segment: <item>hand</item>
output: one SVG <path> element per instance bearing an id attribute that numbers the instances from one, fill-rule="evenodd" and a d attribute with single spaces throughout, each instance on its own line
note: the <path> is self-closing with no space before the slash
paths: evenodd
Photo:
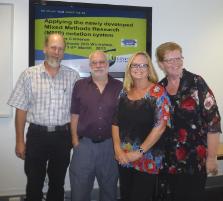
<path id="1" fill-rule="evenodd" d="M 73 141 L 72 139 L 72 144 L 75 148 L 76 147 L 79 145 L 79 140 L 77 141 Z"/>
<path id="2" fill-rule="evenodd" d="M 133 162 L 140 159 L 143 155 L 143 154 L 138 151 L 133 151 L 126 153 L 126 154 L 129 162 Z"/>
<path id="3" fill-rule="evenodd" d="M 79 144 L 79 137 L 77 135 L 73 135 L 75 136 L 72 136 L 72 143 L 73 147 L 77 147 Z"/>
<path id="4" fill-rule="evenodd" d="M 17 157 L 22 159 L 23 161 L 25 158 L 25 143 L 19 142 L 21 143 L 16 143 L 15 152 Z"/>
<path id="5" fill-rule="evenodd" d="M 121 148 L 117 148 L 119 149 L 115 149 L 115 158 L 118 162 L 120 164 L 124 164 L 122 165 L 129 163 L 127 155 Z"/>
<path id="6" fill-rule="evenodd" d="M 216 157 L 212 158 L 211 157 L 207 157 L 206 164 L 207 175 L 208 174 L 217 175 L 218 171 L 218 166 L 217 159 Z"/>

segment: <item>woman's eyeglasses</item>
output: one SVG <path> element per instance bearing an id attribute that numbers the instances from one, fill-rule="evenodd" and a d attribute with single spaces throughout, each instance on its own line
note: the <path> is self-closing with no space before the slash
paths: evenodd
<path id="1" fill-rule="evenodd" d="M 147 64 L 139 64 L 133 63 L 129 66 L 133 69 L 147 69 L 149 65 Z"/>
<path id="2" fill-rule="evenodd" d="M 171 64 L 178 63 L 183 61 L 184 57 L 179 57 L 175 58 L 171 58 L 162 60 L 168 64 Z"/>

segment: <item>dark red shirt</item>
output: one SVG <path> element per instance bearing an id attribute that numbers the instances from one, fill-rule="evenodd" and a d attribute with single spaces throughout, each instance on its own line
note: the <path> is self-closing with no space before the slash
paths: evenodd
<path id="1" fill-rule="evenodd" d="M 123 85 L 121 81 L 115 79 L 109 76 L 107 85 L 105 87 L 103 92 L 101 94 L 96 84 L 93 82 L 92 77 L 85 78 L 80 80 L 76 82 L 73 90 L 71 106 L 71 113 L 79 115 L 77 130 L 78 136 L 87 137 L 96 140 L 106 139 L 111 138 L 111 130 L 112 120 L 115 109 L 118 102 L 118 97 Z"/>

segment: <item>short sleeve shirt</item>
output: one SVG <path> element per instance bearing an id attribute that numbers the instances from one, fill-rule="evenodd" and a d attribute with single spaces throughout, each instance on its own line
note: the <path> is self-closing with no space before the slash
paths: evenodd
<path id="1" fill-rule="evenodd" d="M 118 108 L 113 120 L 113 125 L 118 125 L 119 129 L 121 144 L 122 149 L 126 152 L 134 150 L 137 150 L 149 134 L 153 127 L 158 126 L 162 120 L 167 121 L 168 126 L 170 126 L 169 105 L 169 100 L 163 87 L 157 84 L 154 84 L 142 99 L 136 100 L 130 100 L 127 95 L 127 92 L 123 90 L 120 95 Z M 157 174 L 163 166 L 162 160 L 164 155 L 164 151 L 161 146 L 159 142 L 155 145 L 144 154 L 142 158 L 134 162 L 129 163 L 123 166 L 129 168 L 134 168 L 139 171 L 146 172 L 152 174 Z"/>
<path id="2" fill-rule="evenodd" d="M 27 68 L 20 76 L 12 93 L 8 101 L 8 104 L 14 107 L 22 110 L 27 111 L 27 121 L 30 123 L 34 123 L 39 125 L 48 126 L 63 125 L 70 122 L 70 112 L 71 98 L 73 87 L 75 83 L 79 78 L 79 74 L 74 70 L 65 66 L 61 66 L 56 76 L 52 77 L 48 74 L 45 68 L 44 63 L 36 66 Z"/>
<path id="3" fill-rule="evenodd" d="M 109 76 L 108 78 L 108 82 L 105 87 L 102 93 L 99 90 L 97 86 L 93 81 L 92 77 L 85 78 L 78 81 L 75 85 L 73 91 L 71 109 L 71 114 L 78 114 L 79 116 L 77 130 L 79 136 L 87 137 L 95 140 L 99 140 L 111 138 L 111 131 L 112 119 L 117 103 L 119 94 L 122 88 L 122 82 L 113 78 Z"/>

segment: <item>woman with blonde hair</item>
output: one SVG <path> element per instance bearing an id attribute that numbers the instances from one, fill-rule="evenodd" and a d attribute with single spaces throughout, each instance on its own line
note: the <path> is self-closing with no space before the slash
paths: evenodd
<path id="1" fill-rule="evenodd" d="M 151 199 L 155 190 L 156 176 L 162 167 L 163 151 L 160 145 L 159 140 L 167 125 L 169 125 L 169 101 L 166 95 L 164 88 L 157 84 L 158 79 L 149 56 L 146 52 L 137 52 L 129 59 L 125 74 L 124 83 L 124 87 L 120 95 L 116 113 L 113 120 L 112 131 L 113 140 L 116 160 L 119 162 L 120 184 L 121 201 L 147 201 Z"/>

